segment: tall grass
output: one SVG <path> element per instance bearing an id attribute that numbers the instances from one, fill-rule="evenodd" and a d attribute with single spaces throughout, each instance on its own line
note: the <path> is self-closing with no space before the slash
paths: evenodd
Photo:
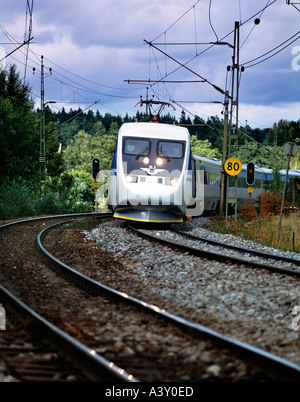
<path id="1" fill-rule="evenodd" d="M 300 252 L 300 212 L 290 213 L 287 215 L 283 215 L 280 231 L 280 236 L 278 241 L 277 236 L 279 220 L 279 216 L 273 216 L 268 219 L 264 219 L 264 225 L 268 234 L 268 238 L 266 244 L 272 247 L 283 250 L 287 251 L 291 251 Z"/>
<path id="2" fill-rule="evenodd" d="M 281 250 L 288 251 L 300 252 L 300 211 L 292 212 L 287 207 L 282 218 L 279 240 L 277 239 L 281 201 L 281 196 L 270 193 L 263 193 L 261 197 L 261 207 L 259 215 L 254 205 L 250 203 L 242 208 L 238 219 L 231 218 L 227 220 L 213 220 L 207 229 L 221 233 L 228 233 L 242 238 L 246 240 L 251 240 L 266 246 L 273 247 Z"/>

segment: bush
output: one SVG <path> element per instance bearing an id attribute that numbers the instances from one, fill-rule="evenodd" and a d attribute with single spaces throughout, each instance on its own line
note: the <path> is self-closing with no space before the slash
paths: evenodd
<path id="1" fill-rule="evenodd" d="M 241 218 L 244 220 L 250 221 L 256 219 L 256 215 L 257 215 L 256 209 L 254 205 L 254 200 L 247 199 L 239 211 L 241 215 Z"/>
<path id="2" fill-rule="evenodd" d="M 280 214 L 281 208 L 282 199 L 282 195 L 274 192 L 266 192 L 260 194 L 260 199 L 261 205 L 260 209 L 261 217 L 268 217 L 268 216 Z M 257 210 L 254 204 L 254 200 L 246 200 L 243 206 L 240 210 L 241 218 L 250 221 L 257 218 Z M 290 206 L 289 202 L 285 200 L 284 207 L 286 209 Z"/>
<path id="3" fill-rule="evenodd" d="M 293 213 L 289 207 L 289 203 L 285 201 L 285 213 L 282 221 L 280 238 L 277 242 L 277 237 L 279 217 L 281 209 L 282 195 L 271 192 L 265 192 L 260 195 L 261 203 L 261 219 L 257 219 L 257 211 L 252 200 L 248 200 L 240 210 L 240 215 L 238 219 L 230 218 L 226 220 L 222 220 L 216 219 L 211 222 L 208 229 L 219 233 L 225 233 L 240 237 L 246 240 L 251 240 L 269 246 L 285 250 L 299 252 L 299 212 Z"/>
<path id="4" fill-rule="evenodd" d="M 57 193 L 48 191 L 46 195 L 41 198 L 37 200 L 35 210 L 37 215 L 52 214 L 62 214 L 77 213 L 92 212 L 92 204 L 82 199 L 82 195 L 78 192 L 74 191 L 74 187 L 66 190 L 61 193 Z"/>
<path id="5" fill-rule="evenodd" d="M 89 212 L 93 212 L 93 203 L 89 201 L 86 193 L 87 191 L 85 184 L 75 180 L 73 186 L 58 193 L 48 188 L 45 196 L 39 197 L 39 188 L 31 188 L 22 178 L 9 184 L 6 184 L 0 187 L 0 219 L 5 220 L 38 215 L 57 214 L 80 213 Z"/>
<path id="6" fill-rule="evenodd" d="M 24 179 L 19 179 L 5 184 L 0 187 L 0 219 L 12 219 L 25 216 L 29 216 L 34 214 L 35 206 L 34 200 L 31 191 L 26 183 Z"/>

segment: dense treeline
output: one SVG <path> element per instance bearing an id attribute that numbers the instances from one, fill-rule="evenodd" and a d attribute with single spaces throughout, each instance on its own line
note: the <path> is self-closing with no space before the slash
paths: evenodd
<path id="1" fill-rule="evenodd" d="M 297 122 L 293 121 L 281 120 L 270 128 L 261 129 L 259 128 L 252 128 L 248 125 L 245 127 L 239 127 L 239 136 L 238 140 L 239 146 L 238 155 L 244 164 L 249 160 L 253 160 L 258 166 L 271 167 L 274 160 L 274 154 L 276 154 L 280 168 L 284 168 L 286 161 L 282 148 L 285 143 L 289 141 L 300 143 L 300 118 Z M 74 111 L 71 109 L 68 113 L 64 109 L 60 112 L 51 114 L 51 119 L 57 128 L 57 137 L 63 148 L 67 147 L 75 137 L 78 132 L 82 130 L 87 134 L 93 136 L 100 136 L 106 133 L 110 134 L 112 124 L 116 131 L 124 122 L 143 121 L 148 121 L 149 117 L 139 112 L 133 118 L 127 115 L 123 118 L 120 116 L 115 116 L 108 113 L 101 115 L 99 111 L 95 112 L 90 111 L 84 114 L 80 109 Z M 183 110 L 179 120 L 169 114 L 162 116 L 160 120 L 162 122 L 172 124 L 179 124 L 187 127 L 192 135 L 194 145 L 200 152 L 203 144 L 206 149 L 208 143 L 213 155 L 208 155 L 206 150 L 204 156 L 211 156 L 220 157 L 222 149 L 224 125 L 224 121 L 216 116 L 212 116 L 206 120 L 196 116 L 191 119 Z M 296 157 L 292 162 L 293 168 L 299 168 L 299 164 Z"/>
<path id="2" fill-rule="evenodd" d="M 87 211 L 92 211 L 94 199 L 93 181 L 91 175 L 91 161 L 94 156 L 100 157 L 102 169 L 109 169 L 115 147 L 119 127 L 125 122 L 144 121 L 149 120 L 149 116 L 139 112 L 134 117 L 107 114 L 101 115 L 99 111 L 64 110 L 53 112 L 46 106 L 45 119 L 47 170 L 46 194 L 40 197 L 39 166 L 40 132 L 41 115 L 39 110 L 35 110 L 30 88 L 20 78 L 15 66 L 11 66 L 8 70 L 0 70 L 0 219 L 6 219 L 33 214 Z M 300 145 L 300 122 L 281 120 L 268 129 L 253 128 L 249 126 L 240 129 L 238 156 L 244 164 L 250 159 L 260 166 L 270 167 L 276 170 L 286 167 L 286 158 L 281 147 L 286 141 L 294 141 Z M 179 119 L 167 114 L 161 117 L 160 122 L 185 125 L 192 135 L 192 151 L 199 155 L 221 158 L 224 122 L 216 116 L 204 120 L 196 116 L 191 119 L 183 110 Z M 291 168 L 299 168 L 298 155 L 292 159 Z"/>

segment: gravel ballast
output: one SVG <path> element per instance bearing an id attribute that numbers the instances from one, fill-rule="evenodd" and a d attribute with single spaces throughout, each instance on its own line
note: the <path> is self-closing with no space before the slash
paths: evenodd
<path id="1" fill-rule="evenodd" d="M 209 327 L 215 330 L 300 364 L 300 329 L 295 329 L 295 316 L 292 310 L 300 304 L 299 279 L 281 274 L 270 273 L 264 270 L 211 261 L 188 255 L 159 244 L 154 244 L 147 240 L 143 239 L 126 229 L 126 224 L 122 221 L 115 220 L 100 225 L 89 232 L 85 232 L 85 241 L 94 241 L 96 247 L 104 250 L 115 259 L 122 263 L 122 270 L 113 268 L 104 270 L 100 267 L 94 275 L 97 280 L 122 291 L 184 317 L 189 320 Z M 179 226 L 195 234 L 210 237 L 221 242 L 228 242 L 277 254 L 283 252 L 261 246 L 253 242 L 248 242 L 230 235 L 212 233 L 202 227 L 208 218 L 198 218 Z M 296 258 L 300 257 L 294 253 L 285 253 Z"/>

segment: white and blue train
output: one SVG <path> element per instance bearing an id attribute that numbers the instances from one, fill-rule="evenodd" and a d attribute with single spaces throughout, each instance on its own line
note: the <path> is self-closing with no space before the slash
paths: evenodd
<path id="1" fill-rule="evenodd" d="M 187 216 L 200 216 L 205 211 L 218 211 L 220 202 L 221 162 L 213 158 L 196 156 L 191 153 L 190 135 L 188 129 L 178 126 L 151 122 L 143 123 L 124 123 L 119 130 L 117 143 L 110 173 L 108 196 L 108 205 L 113 212 L 115 218 L 137 221 L 166 223 L 183 222 Z M 255 183 L 251 197 L 255 198 L 260 192 L 264 191 L 265 183 L 272 178 L 272 170 L 256 168 Z M 249 198 L 248 187 L 246 183 L 246 165 L 243 165 L 242 170 L 238 176 L 237 187 L 237 193 L 238 209 Z M 229 178 L 228 200 L 235 197 L 234 179 Z M 300 177 L 300 171 L 290 171 L 289 177 L 295 175 Z M 285 172 L 281 171 L 283 181 Z"/>

